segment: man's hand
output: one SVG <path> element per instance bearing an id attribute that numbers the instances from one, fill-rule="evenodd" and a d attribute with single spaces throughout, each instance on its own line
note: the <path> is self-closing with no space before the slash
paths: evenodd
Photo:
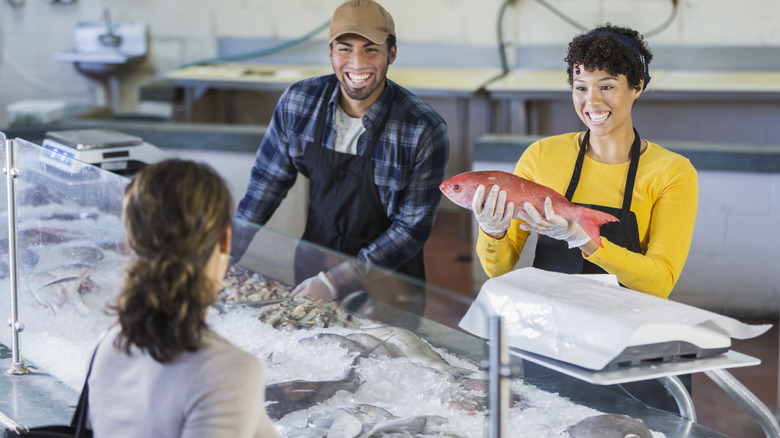
<path id="1" fill-rule="evenodd" d="M 338 291 L 328 273 L 321 272 L 316 276 L 310 277 L 302 282 L 292 291 L 291 296 L 296 297 L 307 297 L 313 300 L 327 302 L 334 301 L 338 296 Z"/>

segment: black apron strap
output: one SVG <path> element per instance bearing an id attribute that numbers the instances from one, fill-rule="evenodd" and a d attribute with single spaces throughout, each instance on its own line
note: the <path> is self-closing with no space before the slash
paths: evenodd
<path id="1" fill-rule="evenodd" d="M 88 418 L 88 405 L 89 387 L 88 380 L 91 374 L 96 354 L 106 335 L 110 329 L 104 331 L 93 351 L 84 383 L 75 412 L 70 425 L 71 427 L 75 428 L 74 438 L 79 438 L 92 437 L 92 432 L 87 428 Z"/>
<path id="2" fill-rule="evenodd" d="M 362 155 L 367 158 L 370 159 L 376 147 L 389 119 L 392 108 L 388 108 L 386 113 L 376 130 L 375 133 L 370 140 L 366 149 Z"/>
<path id="3" fill-rule="evenodd" d="M 640 158 L 641 146 L 641 140 L 638 132 L 634 129 L 635 138 L 631 150 L 631 159 L 625 186 L 623 203 L 622 208 L 624 214 L 630 211 L 633 195 L 633 191 Z"/>
<path id="4" fill-rule="evenodd" d="M 570 182 L 565 194 L 565 197 L 571 202 L 572 199 L 578 185 L 579 181 L 590 134 L 590 130 L 586 131 L 580 144 L 579 150 Z"/>
<path id="5" fill-rule="evenodd" d="M 641 149 L 641 140 L 636 130 L 634 130 L 635 137 L 631 149 L 631 159 L 626 179 L 623 200 L 621 207 L 617 208 L 586 204 L 577 204 L 614 215 L 619 218 L 619 222 L 608 223 L 600 226 L 600 234 L 611 242 L 635 252 L 641 252 L 637 221 L 635 215 L 630 211 Z M 538 238 L 533 266 L 537 268 L 564 273 L 605 273 L 602 268 L 584 259 L 579 249 L 569 249 L 567 243 L 541 234 Z M 571 202 L 579 182 L 589 139 L 590 131 L 586 131 L 581 142 L 571 179 L 566 191 L 565 197 Z"/>
<path id="6" fill-rule="evenodd" d="M 635 137 L 631 149 L 631 157 L 624 190 L 624 196 L 621 209 L 622 211 L 621 217 L 625 214 L 630 211 L 633 195 L 633 191 L 638 167 L 641 149 L 641 139 L 636 129 L 633 129 Z M 590 129 L 585 133 L 581 142 L 573 173 L 568 187 L 566 192 L 565 197 L 571 202 L 579 182 L 590 133 Z"/>
<path id="7" fill-rule="evenodd" d="M 316 245 L 302 244 L 297 247 L 295 258 L 295 278 L 298 283 L 320 271 L 326 271 L 332 267 L 331 258 L 320 247 L 328 248 L 353 257 L 388 229 L 392 223 L 373 183 L 374 175 L 372 157 L 384 132 L 393 108 L 391 106 L 386 112 L 367 142 L 364 150 L 358 155 L 345 154 L 331 149 L 323 144 L 323 134 L 327 117 L 319 117 L 313 141 L 305 145 L 303 163 L 310 180 L 310 207 L 303 239 Z M 371 280 L 363 279 L 350 285 L 341 285 L 340 294 L 348 293 L 353 288 L 362 288 L 374 297 L 380 296 L 388 297 L 380 301 L 389 302 L 420 315 L 424 310 L 424 287 L 413 287 L 407 292 L 397 286 L 398 280 L 390 277 Z M 396 268 L 395 271 L 424 281 L 423 251 L 421 249 L 417 254 Z"/>

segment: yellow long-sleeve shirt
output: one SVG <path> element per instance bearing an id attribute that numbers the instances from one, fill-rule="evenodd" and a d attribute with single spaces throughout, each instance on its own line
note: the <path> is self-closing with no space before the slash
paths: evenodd
<path id="1" fill-rule="evenodd" d="M 634 188 L 631 209 L 637 218 L 642 253 L 634 253 L 602 238 L 603 246 L 588 257 L 583 253 L 583 257 L 612 274 L 624 285 L 634 290 L 665 298 L 670 294 L 679 277 L 689 252 L 696 215 L 698 198 L 698 180 L 696 170 L 685 157 L 648 142 L 648 148 L 641 154 Z M 548 137 L 533 143 L 518 160 L 514 174 L 551 188 L 563 194 L 568 186 L 579 149 L 579 132 Z M 629 162 L 615 165 L 597 162 L 585 156 L 580 180 L 572 202 L 621 208 Z M 505 237 L 501 239 L 493 239 L 480 230 L 476 248 L 482 266 L 489 277 L 499 276 L 514 268 L 529 234 L 519 228 L 520 220 L 513 220 Z"/>

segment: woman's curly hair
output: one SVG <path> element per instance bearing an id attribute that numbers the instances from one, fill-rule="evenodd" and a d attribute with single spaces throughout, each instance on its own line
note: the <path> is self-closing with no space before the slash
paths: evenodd
<path id="1" fill-rule="evenodd" d="M 640 33 L 627 27 L 621 27 L 606 23 L 605 25 L 597 27 L 587 33 L 576 36 L 569 44 L 566 59 L 569 86 L 573 86 L 573 74 L 575 65 L 583 65 L 588 71 L 603 70 L 614 76 L 622 74 L 626 76 L 630 88 L 639 88 L 641 79 L 645 79 L 644 88 L 650 80 L 647 67 L 653 56 Z"/>
<path id="2" fill-rule="evenodd" d="M 224 180 L 208 165 L 177 159 L 171 159 L 144 167 L 135 176 L 126 189 L 122 210 L 122 221 L 125 229 L 127 244 L 134 254 L 133 260 L 126 265 L 124 280 L 117 302 L 109 308 L 117 313 L 121 331 L 116 345 L 129 353 L 132 345 L 147 351 L 157 362 L 164 363 L 174 360 L 180 352 L 197 350 L 201 340 L 201 331 L 205 326 L 205 312 L 213 302 L 217 286 L 205 275 L 205 267 L 215 248 L 230 224 L 233 210 L 232 199 Z"/>

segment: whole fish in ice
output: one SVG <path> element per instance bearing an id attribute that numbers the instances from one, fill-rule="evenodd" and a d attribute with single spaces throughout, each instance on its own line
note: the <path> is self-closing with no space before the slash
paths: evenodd
<path id="1" fill-rule="evenodd" d="M 310 337 L 303 338 L 298 341 L 298 344 L 303 346 L 308 345 L 337 345 L 342 348 L 346 349 L 350 353 L 355 353 L 362 354 L 366 349 L 359 343 L 344 336 L 332 333 L 320 333 Z"/>
<path id="2" fill-rule="evenodd" d="M 610 414 L 604 414 L 586 418 L 566 429 L 571 438 L 653 438 L 652 432 L 641 421 L 626 415 Z"/>
<path id="3" fill-rule="evenodd" d="M 29 248 L 35 246 L 47 246 L 61 244 L 80 237 L 80 235 L 72 231 L 56 228 L 30 228 L 17 232 L 18 245 Z"/>
<path id="4" fill-rule="evenodd" d="M 328 411 L 316 413 L 309 416 L 308 423 L 310 428 L 317 431 L 327 430 L 327 438 L 351 438 L 386 437 L 397 436 L 401 437 L 440 436 L 441 426 L 449 421 L 445 417 L 429 415 L 402 417 L 396 417 L 384 408 L 366 404 L 359 404 L 354 406 L 347 406 Z"/>
<path id="5" fill-rule="evenodd" d="M 363 424 L 359 419 L 352 415 L 345 413 L 334 419 L 328 431 L 327 438 L 354 438 L 361 434 L 363 430 Z"/>
<path id="6" fill-rule="evenodd" d="M 90 246 L 71 246 L 57 245 L 46 249 L 46 257 L 61 260 L 68 260 L 72 263 L 84 264 L 94 266 L 104 258 L 104 254 L 100 249 Z"/>
<path id="7" fill-rule="evenodd" d="M 402 353 L 390 343 L 388 341 L 394 335 L 392 334 L 386 338 L 382 339 L 367 333 L 362 333 L 358 332 L 345 335 L 348 340 L 356 342 L 364 348 L 364 356 L 366 351 L 370 351 L 370 356 L 375 357 L 385 357 L 392 358 L 403 357 Z"/>
<path id="8" fill-rule="evenodd" d="M 384 344 L 395 351 L 396 355 L 390 357 L 404 357 L 408 359 L 412 362 L 420 364 L 449 375 L 453 377 L 459 377 L 473 373 L 475 371 L 451 365 L 445 360 L 427 343 L 410 331 L 399 327 L 389 326 L 380 326 L 376 327 L 363 329 L 362 332 L 384 340 Z"/>
<path id="9" fill-rule="evenodd" d="M 485 378 L 479 378 L 464 376 L 454 380 L 450 389 L 449 399 L 446 404 L 452 408 L 471 414 L 485 411 L 489 405 L 488 392 L 489 381 Z M 525 409 L 531 406 L 530 401 L 520 393 L 510 389 L 509 398 L 509 407 L 517 409 Z"/>
<path id="10" fill-rule="evenodd" d="M 61 204 L 63 199 L 65 196 L 61 193 L 57 192 L 52 185 L 40 184 L 36 184 L 28 188 L 20 190 L 17 196 L 19 205 L 26 206 L 38 206 L 52 204 Z"/>
<path id="11" fill-rule="evenodd" d="M 21 274 L 23 275 L 28 272 L 38 264 L 39 258 L 34 252 L 23 248 L 19 248 L 17 254 L 17 265 Z M 4 241 L 0 241 L 0 279 L 4 279 L 8 277 L 9 273 L 10 257 L 8 250 L 8 241 L 6 238 Z"/>
<path id="12" fill-rule="evenodd" d="M 407 433 L 413 436 L 417 433 L 421 432 L 425 429 L 428 418 L 425 416 L 415 416 L 413 417 L 406 417 L 394 418 L 381 421 L 373 425 L 365 432 L 360 435 L 361 438 L 366 438 L 374 436 L 383 436 L 383 435 L 395 432 L 402 432 Z"/>
<path id="13" fill-rule="evenodd" d="M 315 427 L 302 427 L 300 428 L 292 429 L 284 434 L 282 438 L 325 438 L 328 433 L 328 429 L 319 428 Z"/>
<path id="14" fill-rule="evenodd" d="M 326 381 L 314 381 L 296 380 L 267 385 L 265 393 L 267 413 L 271 419 L 278 420 L 287 414 L 302 409 L 306 409 L 330 398 L 339 391 L 355 392 L 362 382 L 355 369 L 354 361 L 345 377 L 336 380 Z"/>
<path id="15" fill-rule="evenodd" d="M 347 406 L 328 411 L 311 414 L 308 418 L 308 423 L 310 427 L 329 429 L 337 418 L 343 415 L 350 415 L 356 418 L 362 423 L 374 423 L 394 417 L 388 410 L 380 407 L 368 404 L 358 404 L 354 406 Z"/>
<path id="16" fill-rule="evenodd" d="M 67 303 L 73 304 L 81 314 L 85 314 L 89 312 L 82 300 L 81 295 L 99 290 L 98 285 L 90 278 L 91 268 L 83 264 L 69 264 L 50 269 L 35 274 L 29 279 L 28 284 L 34 295 L 37 302 L 55 312 Z"/>
<path id="17" fill-rule="evenodd" d="M 94 212 L 82 212 L 74 213 L 57 212 L 44 216 L 39 219 L 44 220 L 71 221 L 89 219 L 96 220 L 99 218 L 99 214 Z"/>
<path id="18" fill-rule="evenodd" d="M 555 213 L 563 217 L 577 222 L 595 243 L 603 247 L 600 235 L 600 226 L 606 223 L 619 221 L 610 214 L 571 203 L 565 197 L 554 190 L 508 172 L 498 171 L 475 171 L 460 174 L 446 180 L 439 186 L 444 195 L 456 204 L 464 208 L 471 209 L 473 197 L 479 185 L 485 185 L 486 194 L 494 184 L 507 192 L 507 202 L 513 202 L 515 206 L 514 219 L 522 219 L 521 215 L 524 211 L 522 206 L 526 202 L 531 203 L 540 213 L 544 215 L 544 199 L 550 197 Z"/>
<path id="19" fill-rule="evenodd" d="M 311 337 L 303 338 L 298 341 L 299 345 L 333 344 L 345 349 L 350 353 L 356 353 L 363 357 L 390 357 L 390 358 L 403 357 L 394 348 L 386 343 L 386 341 L 365 333 L 352 333 L 345 335 L 340 335 L 332 333 L 320 333 Z"/>

